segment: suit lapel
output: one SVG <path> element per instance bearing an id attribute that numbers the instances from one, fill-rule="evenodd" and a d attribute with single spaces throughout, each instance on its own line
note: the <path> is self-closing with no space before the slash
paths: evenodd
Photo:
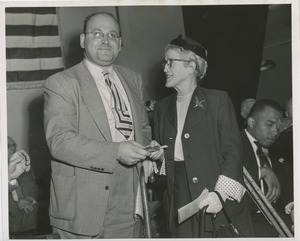
<path id="1" fill-rule="evenodd" d="M 248 137 L 245 131 L 247 130 L 243 130 L 241 135 L 244 143 L 244 158 L 248 159 L 247 160 L 243 160 L 244 164 L 247 170 L 252 172 L 252 176 L 254 179 L 258 179 L 255 177 L 258 177 L 258 170 L 256 156 L 254 150 Z M 257 182 L 259 181 L 257 180 L 256 180 Z"/>
<path id="2" fill-rule="evenodd" d="M 246 140 L 245 143 L 246 143 L 245 150 L 243 151 L 247 152 L 247 154 L 246 152 L 247 156 L 251 157 L 251 159 L 256 161 L 256 156 L 250 141 L 246 133 L 246 130 L 243 130 L 242 134 L 242 138 Z M 255 163 L 256 165 L 256 162 Z"/>
<path id="3" fill-rule="evenodd" d="M 132 80 L 132 76 L 130 76 L 125 72 L 116 66 L 114 66 L 114 69 L 118 76 L 122 84 L 127 96 L 130 106 L 132 114 L 133 126 L 135 134 L 135 138 L 138 142 L 142 143 L 142 134 L 142 130 L 140 129 L 141 123 L 141 118 L 138 113 L 139 106 L 138 101 L 140 101 L 138 94 L 139 89 L 135 91 L 135 86 L 133 85 L 134 81 Z"/>
<path id="4" fill-rule="evenodd" d="M 135 135 L 134 140 L 140 143 L 143 143 L 143 133 L 141 128 L 142 124 L 141 122 L 141 118 L 138 113 L 139 106 L 138 101 L 140 101 L 140 97 L 138 96 L 139 90 L 134 91 L 136 87 L 133 85 L 134 81 L 132 80 L 132 76 L 130 76 L 125 72 L 117 66 L 114 66 L 114 70 L 118 76 L 122 84 L 127 96 L 130 106 L 132 115 L 133 125 Z M 137 172 L 134 172 L 135 180 L 138 179 L 141 166 L 142 166 L 140 162 L 136 164 L 136 168 Z M 136 190 L 136 187 L 133 189 Z"/>
<path id="5" fill-rule="evenodd" d="M 78 67 L 79 85 L 80 83 L 82 97 L 88 109 L 98 128 L 101 133 L 106 141 L 112 141 L 108 120 L 107 120 L 105 108 L 95 82 L 92 76 L 86 67 L 82 62 Z"/>

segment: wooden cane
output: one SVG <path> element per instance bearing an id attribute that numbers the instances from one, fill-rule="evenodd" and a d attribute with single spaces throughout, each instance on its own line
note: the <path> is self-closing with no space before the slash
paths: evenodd
<path id="1" fill-rule="evenodd" d="M 205 238 L 205 216 L 206 210 L 208 206 L 208 205 L 204 207 L 198 212 L 200 212 L 200 216 L 199 229 L 199 238 Z"/>
<path id="2" fill-rule="evenodd" d="M 151 238 L 151 237 L 150 218 L 148 205 L 147 190 L 145 182 L 145 178 L 144 169 L 142 165 L 140 172 L 140 183 L 142 196 L 143 210 L 144 218 L 145 234 L 145 238 Z"/>

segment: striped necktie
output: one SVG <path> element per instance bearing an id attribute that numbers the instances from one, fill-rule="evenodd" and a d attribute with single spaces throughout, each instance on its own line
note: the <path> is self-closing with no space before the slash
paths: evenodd
<path id="1" fill-rule="evenodd" d="M 108 71 L 103 71 L 103 76 L 104 74 L 105 81 L 111 91 L 112 98 L 113 112 L 115 120 L 115 126 L 118 131 L 127 139 L 129 139 L 133 129 L 133 125 L 131 117 L 127 107 L 124 100 L 120 95 L 115 85 L 110 79 Z"/>

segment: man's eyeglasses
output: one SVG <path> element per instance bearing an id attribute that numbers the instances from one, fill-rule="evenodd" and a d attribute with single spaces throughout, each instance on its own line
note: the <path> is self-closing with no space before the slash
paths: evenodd
<path id="1" fill-rule="evenodd" d="M 174 61 L 187 62 L 191 62 L 191 60 L 177 59 L 173 58 L 169 58 L 169 59 L 163 61 L 162 66 L 164 69 L 166 65 L 170 68 L 171 68 Z"/>
<path id="2" fill-rule="evenodd" d="M 120 38 L 119 34 L 114 32 L 110 33 L 104 33 L 100 31 L 96 30 L 94 31 L 84 33 L 87 34 L 92 34 L 93 38 L 99 39 L 103 39 L 105 36 L 109 39 L 113 39 L 115 40 L 119 38 Z"/>

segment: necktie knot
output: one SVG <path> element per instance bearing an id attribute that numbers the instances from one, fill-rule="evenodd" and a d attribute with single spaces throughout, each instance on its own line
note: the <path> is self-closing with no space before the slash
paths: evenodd
<path id="1" fill-rule="evenodd" d="M 102 73 L 104 77 L 106 83 L 110 88 L 111 86 L 111 81 L 109 77 L 109 72 L 106 70 L 105 69 Z"/>
<path id="2" fill-rule="evenodd" d="M 104 76 L 104 77 L 109 74 L 108 70 L 103 70 L 102 72 Z"/>
<path id="3" fill-rule="evenodd" d="M 257 141 L 254 141 L 254 142 L 257 147 L 257 148 L 262 149 L 262 145 Z"/>

